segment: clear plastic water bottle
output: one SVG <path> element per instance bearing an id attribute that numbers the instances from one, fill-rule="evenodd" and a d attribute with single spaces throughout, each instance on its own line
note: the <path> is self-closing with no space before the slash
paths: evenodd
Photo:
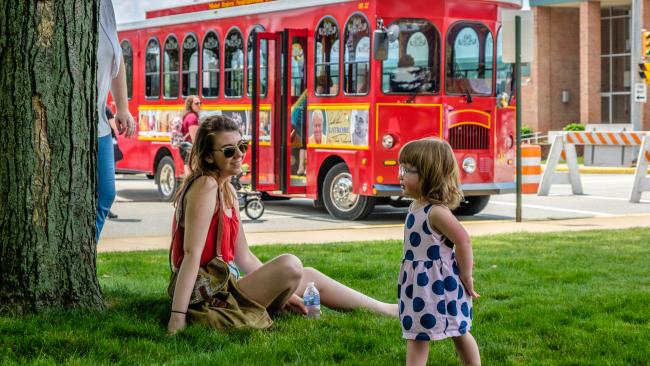
<path id="1" fill-rule="evenodd" d="M 320 295 L 318 291 L 315 286 L 314 282 L 308 282 L 305 290 L 303 296 L 304 304 L 307 310 L 306 318 L 315 319 L 320 319 L 321 314 L 320 305 Z"/>

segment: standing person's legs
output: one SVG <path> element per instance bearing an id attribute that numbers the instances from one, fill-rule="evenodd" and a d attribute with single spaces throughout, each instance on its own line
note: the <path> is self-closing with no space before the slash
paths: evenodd
<path id="1" fill-rule="evenodd" d="M 398 310 L 398 305 L 385 303 L 377 300 L 344 285 L 325 275 L 319 271 L 310 267 L 306 267 L 303 271 L 303 275 L 297 288 L 294 293 L 302 298 L 307 282 L 314 282 L 320 294 L 321 304 L 333 309 L 340 310 L 352 310 L 360 308 L 364 308 L 376 313 L 397 317 L 399 315 Z"/>
<path id="2" fill-rule="evenodd" d="M 469 332 L 461 336 L 453 338 L 456 350 L 463 365 L 480 366 L 481 364 L 480 354 L 478 346 L 474 338 Z"/>
<path id="3" fill-rule="evenodd" d="M 116 196 L 115 187 L 115 167 L 112 138 L 110 134 L 98 139 L 97 168 L 97 197 L 96 220 L 96 241 L 98 241 L 108 213 Z"/>
<path id="4" fill-rule="evenodd" d="M 406 365 L 409 366 L 419 366 L 426 365 L 428 357 L 429 349 L 429 341 L 407 340 Z"/>

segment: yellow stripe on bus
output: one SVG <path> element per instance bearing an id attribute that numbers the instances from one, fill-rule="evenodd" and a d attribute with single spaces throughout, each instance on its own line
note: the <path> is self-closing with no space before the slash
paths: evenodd
<path id="1" fill-rule="evenodd" d="M 357 104 L 312 104 L 308 105 L 308 110 L 350 110 L 365 109 L 369 110 L 371 104 L 367 103 L 359 103 Z"/>
<path id="2" fill-rule="evenodd" d="M 332 149 L 353 150 L 369 150 L 369 146 L 359 146 L 349 145 L 329 144 L 308 144 L 307 147 L 310 148 L 317 148 Z"/>

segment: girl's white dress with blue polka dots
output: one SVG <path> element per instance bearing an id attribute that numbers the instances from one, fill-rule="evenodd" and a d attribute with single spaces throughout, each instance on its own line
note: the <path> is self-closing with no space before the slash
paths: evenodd
<path id="1" fill-rule="evenodd" d="M 432 228 L 428 221 L 428 212 L 434 206 L 430 204 L 418 209 L 410 209 L 405 224 L 403 259 L 398 280 L 398 299 L 400 310 L 400 317 L 404 338 L 414 340 L 436 340 L 460 336 L 470 331 L 473 314 L 471 297 L 466 294 L 459 278 L 459 272 L 452 243 Z"/>

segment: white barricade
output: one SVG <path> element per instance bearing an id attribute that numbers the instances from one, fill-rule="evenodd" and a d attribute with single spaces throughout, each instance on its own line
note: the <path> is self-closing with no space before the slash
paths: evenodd
<path id="1" fill-rule="evenodd" d="M 630 197 L 630 202 L 639 203 L 643 191 L 650 191 L 650 178 L 646 177 L 650 159 L 650 132 L 584 132 L 572 131 L 563 133 L 554 137 L 547 161 L 546 169 L 544 170 L 538 192 L 540 196 L 548 195 L 552 184 L 571 184 L 573 194 L 583 194 L 575 145 L 640 146 L 632 191 Z M 568 173 L 557 172 L 556 169 L 560 159 L 564 155 L 568 166 Z"/>

